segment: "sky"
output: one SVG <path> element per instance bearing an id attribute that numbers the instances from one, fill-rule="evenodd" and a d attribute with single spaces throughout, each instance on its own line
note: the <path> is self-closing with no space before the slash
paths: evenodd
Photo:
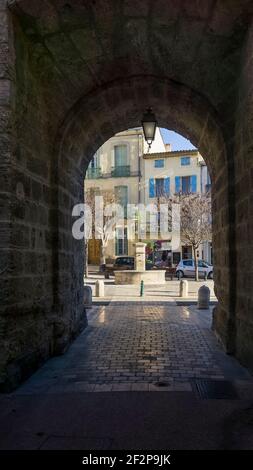
<path id="1" fill-rule="evenodd" d="M 168 143 L 172 145 L 172 151 L 183 150 L 191 150 L 196 148 L 191 144 L 191 142 L 190 141 L 186 139 L 182 136 L 173 131 L 171 131 L 167 129 L 161 129 L 161 131 L 164 141 L 166 144 Z"/>

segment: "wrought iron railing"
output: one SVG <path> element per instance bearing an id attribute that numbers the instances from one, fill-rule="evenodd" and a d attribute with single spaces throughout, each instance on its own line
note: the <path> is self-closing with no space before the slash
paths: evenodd
<path id="1" fill-rule="evenodd" d="M 88 168 L 86 177 L 89 179 L 95 179 L 100 178 L 102 177 L 101 168 L 99 167 L 97 168 Z"/>
<path id="2" fill-rule="evenodd" d="M 121 166 L 113 167 L 111 170 L 111 176 L 114 177 L 126 177 L 130 176 L 130 165 L 126 166 Z"/>
<path id="3" fill-rule="evenodd" d="M 88 168 L 86 174 L 86 178 L 89 179 L 94 179 L 101 178 L 105 179 L 115 177 L 135 177 L 140 176 L 140 172 L 138 171 L 131 171 L 130 166 L 119 166 L 117 167 L 112 167 L 110 172 L 102 172 L 102 168 Z"/>

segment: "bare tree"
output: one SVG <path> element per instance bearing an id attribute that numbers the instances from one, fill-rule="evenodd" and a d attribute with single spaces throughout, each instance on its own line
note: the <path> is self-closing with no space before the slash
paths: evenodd
<path id="1" fill-rule="evenodd" d="M 206 241 L 211 241 L 212 237 L 211 207 L 211 199 L 209 194 L 190 194 L 186 195 L 181 195 L 179 199 L 181 207 L 181 240 L 192 247 L 195 267 L 195 280 L 198 281 L 198 259 L 197 252 L 201 244 Z"/>
<path id="2" fill-rule="evenodd" d="M 116 210 L 117 200 L 114 191 L 108 190 L 97 190 L 91 188 L 85 192 L 85 204 L 90 207 L 92 218 L 92 223 L 86 233 L 85 246 L 85 276 L 88 277 L 88 251 L 89 239 L 95 237 L 100 240 L 100 269 L 102 270 L 105 264 L 106 248 L 111 237 L 112 238 L 116 228 L 118 218 L 110 212 L 106 213 L 105 208 L 110 206 Z M 101 198 L 100 203 L 102 200 L 102 207 L 99 203 L 96 207 L 96 196 Z M 101 216 L 96 219 L 97 211 L 101 210 Z"/>
<path id="3" fill-rule="evenodd" d="M 195 267 L 195 280 L 197 281 L 199 277 L 198 274 L 198 258 L 197 253 L 200 246 L 203 242 L 212 240 L 211 202 L 211 198 L 209 193 L 203 194 L 184 194 L 180 193 L 171 197 L 164 195 L 160 198 L 160 203 L 167 203 L 169 207 L 169 220 L 171 223 L 171 209 L 172 203 L 180 204 L 180 233 L 182 242 L 192 247 Z"/>

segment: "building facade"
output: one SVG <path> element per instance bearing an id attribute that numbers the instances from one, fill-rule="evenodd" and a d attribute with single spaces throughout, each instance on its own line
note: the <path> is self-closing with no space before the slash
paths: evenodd
<path id="1" fill-rule="evenodd" d="M 104 144 L 96 153 L 88 168 L 85 180 L 85 191 L 92 189 L 96 191 L 114 191 L 117 200 L 125 207 L 129 204 L 142 204 L 146 206 L 158 202 L 160 196 L 166 195 L 171 196 L 177 193 L 203 193 L 210 189 L 210 178 L 204 160 L 197 150 L 172 151 L 170 145 L 164 143 L 160 129 L 157 130 L 150 154 L 144 138 L 142 128 L 137 128 L 118 133 Z M 173 251 L 173 231 L 172 236 L 167 240 L 151 240 L 147 232 L 147 250 L 155 256 L 155 261 L 160 261 L 165 251 L 172 265 L 177 264 L 181 258 L 192 258 L 192 248 L 181 244 Z M 124 255 L 133 255 L 135 251 L 134 246 L 135 240 L 129 239 L 126 226 L 124 230 L 124 238 L 117 237 L 117 232 L 120 228 L 116 228 L 115 240 L 110 240 L 106 248 L 106 254 L 108 258 Z M 99 264 L 99 240 L 90 240 L 89 245 L 89 264 Z M 199 248 L 199 257 L 211 262 L 211 246 L 208 242 Z"/>
<path id="2" fill-rule="evenodd" d="M 85 191 L 92 189 L 97 192 L 114 191 L 115 197 L 125 208 L 127 204 L 136 204 L 144 202 L 144 191 L 142 182 L 143 168 L 143 154 L 148 151 L 148 146 L 144 138 L 142 128 L 126 130 L 117 134 L 107 141 L 96 153 L 87 170 L 85 181 Z M 115 240 L 109 240 L 108 245 L 106 249 L 107 257 L 110 258 L 121 255 L 130 255 L 134 254 L 134 250 L 133 241 L 128 240 L 127 229 L 124 230 L 125 235 L 124 239 L 117 237 L 117 228 Z M 94 264 L 99 264 L 100 240 L 91 240 L 89 243 L 89 263 Z M 160 129 L 157 129 L 152 148 L 158 152 L 162 152 L 167 149 L 163 141 Z"/>

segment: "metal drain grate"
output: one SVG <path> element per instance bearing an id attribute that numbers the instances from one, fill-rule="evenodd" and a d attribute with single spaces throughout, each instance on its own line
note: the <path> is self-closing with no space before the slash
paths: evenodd
<path id="1" fill-rule="evenodd" d="M 194 381 L 198 394 L 201 399 L 238 399 L 238 395 L 234 387 L 232 382 L 228 381 L 218 380 L 211 380 L 199 379 Z"/>

